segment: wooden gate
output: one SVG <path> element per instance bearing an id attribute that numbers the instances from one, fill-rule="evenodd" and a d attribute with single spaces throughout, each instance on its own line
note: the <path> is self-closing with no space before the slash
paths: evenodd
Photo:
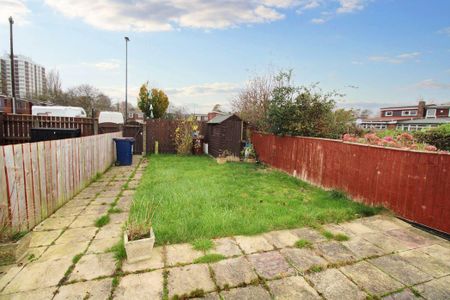
<path id="1" fill-rule="evenodd" d="M 135 142 L 133 150 L 133 154 L 142 154 L 144 149 L 143 148 L 143 131 L 144 125 L 141 123 L 134 121 L 129 121 L 123 128 L 123 137 L 133 137 L 135 140 Z"/>

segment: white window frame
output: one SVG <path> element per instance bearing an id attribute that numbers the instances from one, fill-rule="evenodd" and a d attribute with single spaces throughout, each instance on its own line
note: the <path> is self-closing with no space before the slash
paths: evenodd
<path id="1" fill-rule="evenodd" d="M 393 111 L 385 111 L 385 117 L 388 117 L 393 116 Z"/>
<path id="2" fill-rule="evenodd" d="M 406 111 L 402 111 L 401 114 L 403 116 L 417 116 L 417 111 L 415 110 L 404 110 Z"/>
<path id="3" fill-rule="evenodd" d="M 426 118 L 436 118 L 437 109 L 433 108 L 431 109 L 427 109 L 426 114 Z M 429 112 L 433 112 L 434 111 L 433 115 L 429 114 Z"/>

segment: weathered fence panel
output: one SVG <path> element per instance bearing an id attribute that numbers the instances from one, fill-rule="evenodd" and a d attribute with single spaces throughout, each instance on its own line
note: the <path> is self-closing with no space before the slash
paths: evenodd
<path id="1" fill-rule="evenodd" d="M 390 209 L 403 218 L 450 234 L 450 154 L 429 153 L 371 146 L 317 138 L 295 137 L 280 137 L 266 134 L 254 133 L 251 138 L 256 151 L 261 161 L 311 183 L 329 189 L 337 189 L 345 192 L 354 199 L 372 205 L 382 205 Z"/>
<path id="2" fill-rule="evenodd" d="M 31 138 L 30 133 L 32 128 L 77 128 L 81 130 L 81 136 L 87 136 L 94 135 L 97 119 L 87 118 L 58 117 L 48 116 L 38 116 L 14 114 L 0 114 L 0 145 L 15 144 L 30 142 Z"/>
<path id="3" fill-rule="evenodd" d="M 122 136 L 122 132 L 117 132 L 79 138 L 0 146 L 0 220 L 7 220 L 12 228 L 19 230 L 25 230 L 30 229 L 47 217 L 69 200 L 78 192 L 88 184 L 96 174 L 104 172 L 115 160 L 115 150 L 113 138 Z"/>

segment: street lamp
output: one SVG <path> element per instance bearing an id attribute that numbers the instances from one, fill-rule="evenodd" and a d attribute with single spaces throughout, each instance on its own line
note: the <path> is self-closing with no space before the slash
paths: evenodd
<path id="1" fill-rule="evenodd" d="M 125 123 L 127 123 L 128 116 L 127 105 L 127 98 L 128 98 L 127 94 L 128 86 L 127 88 L 128 80 L 128 42 L 131 40 L 127 37 L 125 37 L 126 47 L 126 70 L 125 87 Z"/>
<path id="2" fill-rule="evenodd" d="M 14 73 L 15 75 L 14 68 L 14 59 L 13 40 L 13 27 L 14 21 L 12 17 L 12 16 L 9 17 L 10 29 L 10 55 L 11 73 L 11 77 L 12 97 L 12 111 L 14 115 L 16 112 L 15 97 L 16 99 L 15 90 L 15 78 Z"/>

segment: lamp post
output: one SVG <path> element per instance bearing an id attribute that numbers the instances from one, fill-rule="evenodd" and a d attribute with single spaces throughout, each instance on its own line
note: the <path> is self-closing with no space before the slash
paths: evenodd
<path id="1" fill-rule="evenodd" d="M 14 115 L 16 112 L 16 107 L 15 100 L 16 96 L 15 91 L 15 78 L 14 73 L 15 75 L 14 69 L 15 71 L 14 60 L 13 40 L 13 27 L 14 21 L 12 17 L 12 16 L 9 17 L 10 29 L 10 55 L 11 73 L 11 77 L 12 97 L 12 111 Z"/>
<path id="2" fill-rule="evenodd" d="M 127 37 L 125 37 L 126 47 L 126 66 L 125 91 L 125 124 L 127 123 L 128 115 L 127 99 L 128 97 L 127 93 L 128 87 L 127 88 L 128 80 L 128 42 L 131 40 Z"/>

